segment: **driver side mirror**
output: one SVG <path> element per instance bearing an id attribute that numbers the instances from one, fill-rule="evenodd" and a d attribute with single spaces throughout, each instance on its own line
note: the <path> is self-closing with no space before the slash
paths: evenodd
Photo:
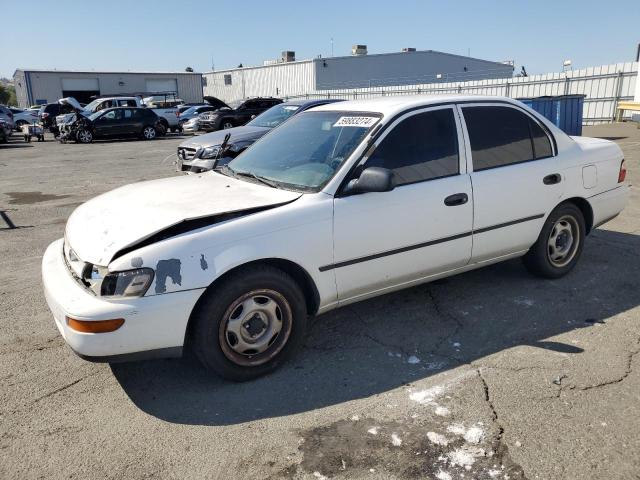
<path id="1" fill-rule="evenodd" d="M 393 190 L 395 187 L 395 180 L 393 171 L 389 169 L 378 167 L 370 167 L 363 170 L 359 177 L 350 181 L 347 186 L 344 192 L 349 194 L 373 192 L 385 192 Z"/>

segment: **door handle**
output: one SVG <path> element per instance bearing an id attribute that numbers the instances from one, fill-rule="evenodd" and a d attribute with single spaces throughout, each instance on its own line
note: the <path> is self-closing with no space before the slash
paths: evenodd
<path id="1" fill-rule="evenodd" d="M 562 178 L 560 174 L 554 173 L 556 174 L 551 174 L 546 176 L 543 178 L 543 182 L 545 185 L 549 185 L 556 184 L 560 183 Z"/>
<path id="2" fill-rule="evenodd" d="M 456 206 L 465 204 L 468 200 L 468 195 L 465 193 L 458 193 L 449 196 L 444 199 L 444 204 L 447 206 Z"/>

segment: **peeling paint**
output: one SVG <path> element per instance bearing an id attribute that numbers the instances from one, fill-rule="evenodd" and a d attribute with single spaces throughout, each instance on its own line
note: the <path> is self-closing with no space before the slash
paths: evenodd
<path id="1" fill-rule="evenodd" d="M 131 266 L 135 268 L 141 268 L 143 265 L 143 259 L 140 257 L 135 257 L 131 259 Z"/>
<path id="2" fill-rule="evenodd" d="M 203 271 L 208 269 L 208 264 L 205 258 L 204 254 L 201 254 L 200 263 L 201 268 Z"/>
<path id="3" fill-rule="evenodd" d="M 159 260 L 156 266 L 156 281 L 155 290 L 156 294 L 166 293 L 166 279 L 170 277 L 174 284 L 181 285 L 182 280 L 181 273 L 181 261 L 178 259 Z"/>

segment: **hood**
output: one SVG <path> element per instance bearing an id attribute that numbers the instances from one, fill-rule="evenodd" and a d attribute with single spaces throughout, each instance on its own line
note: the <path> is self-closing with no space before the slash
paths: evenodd
<path id="1" fill-rule="evenodd" d="M 222 107 L 230 108 L 226 103 L 216 97 L 210 96 L 204 96 L 203 99 L 205 101 L 212 106 L 216 107 L 217 109 L 224 108 Z"/>
<path id="2" fill-rule="evenodd" d="M 58 101 L 59 104 L 64 105 L 68 105 L 72 107 L 77 111 L 79 112 L 83 112 L 84 110 L 82 106 L 80 104 L 75 98 L 71 97 L 67 97 L 59 100 Z"/>
<path id="3" fill-rule="evenodd" d="M 204 148 L 222 144 L 225 136 L 229 133 L 231 136 L 228 144 L 232 144 L 244 141 L 254 141 L 267 133 L 270 129 L 265 127 L 243 126 L 224 130 L 220 130 L 195 137 L 186 141 L 179 145 L 179 147 L 186 147 L 198 149 L 199 147 Z"/>
<path id="4" fill-rule="evenodd" d="M 150 237 L 156 233 L 182 222 L 210 216 L 284 204 L 300 197 L 301 193 L 277 189 L 224 176 L 218 173 L 211 172 L 201 175 L 182 176 L 131 184 L 101 195 L 83 204 L 74 211 L 67 222 L 65 233 L 66 239 L 81 260 L 103 266 L 108 265 L 117 252 Z"/>

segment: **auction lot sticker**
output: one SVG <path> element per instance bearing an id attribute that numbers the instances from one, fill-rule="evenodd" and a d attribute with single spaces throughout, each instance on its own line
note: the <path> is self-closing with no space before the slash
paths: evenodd
<path id="1" fill-rule="evenodd" d="M 355 127 L 368 128 L 375 124 L 379 117 L 357 116 L 343 116 L 332 126 L 337 127 Z"/>

